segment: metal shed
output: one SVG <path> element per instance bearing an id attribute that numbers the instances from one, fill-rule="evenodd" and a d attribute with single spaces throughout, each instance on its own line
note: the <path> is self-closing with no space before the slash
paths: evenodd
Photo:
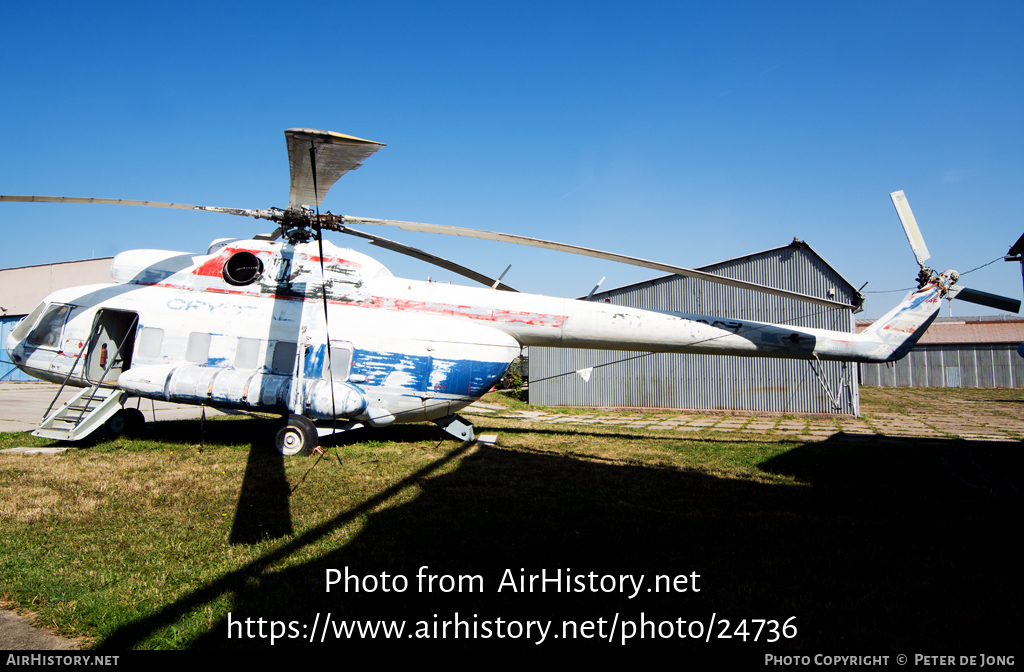
<path id="1" fill-rule="evenodd" d="M 1024 358 L 1019 357 L 1017 349 L 1024 340 L 1024 318 L 1008 315 L 937 318 L 906 357 L 896 362 L 881 364 L 860 364 L 861 382 L 867 386 L 898 387 L 967 387 L 990 388 L 1024 388 Z M 857 320 L 858 329 L 866 328 L 874 320 Z"/>
<path id="2" fill-rule="evenodd" d="M 530 351 L 529 402 L 548 406 L 633 407 L 788 413 L 859 414 L 859 400 L 855 366 L 834 362 L 822 362 L 821 379 L 807 361 L 668 353 L 649 354 L 630 352 L 532 347 Z M 591 300 L 661 311 L 680 312 L 854 332 L 853 310 L 823 307 L 675 275 L 671 275 L 594 294 Z M 701 267 L 703 271 L 859 305 L 861 297 L 857 290 L 805 242 L 795 239 L 791 244 Z M 580 371 L 590 374 L 586 382 Z"/>

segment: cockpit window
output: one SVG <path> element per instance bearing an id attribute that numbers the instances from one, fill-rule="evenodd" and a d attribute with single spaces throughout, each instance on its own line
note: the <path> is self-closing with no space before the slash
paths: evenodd
<path id="1" fill-rule="evenodd" d="M 19 322 L 12 333 L 12 338 L 17 342 L 24 341 L 29 331 L 44 310 L 46 303 L 41 301 L 33 310 L 29 315 Z"/>
<path id="2" fill-rule="evenodd" d="M 32 331 L 27 340 L 28 344 L 32 346 L 57 348 L 59 345 L 61 332 L 65 321 L 71 309 L 71 306 L 55 304 L 49 307 L 44 313 L 38 324 Z"/>

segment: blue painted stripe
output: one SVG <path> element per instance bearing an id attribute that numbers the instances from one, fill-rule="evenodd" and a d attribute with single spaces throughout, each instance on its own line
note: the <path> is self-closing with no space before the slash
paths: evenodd
<path id="1" fill-rule="evenodd" d="M 508 367 L 508 363 L 465 359 L 453 360 L 391 352 L 382 352 L 357 349 L 353 354 L 351 373 L 367 376 L 365 386 L 394 385 L 413 392 L 430 392 L 461 395 L 478 396 L 486 392 L 499 380 Z"/>

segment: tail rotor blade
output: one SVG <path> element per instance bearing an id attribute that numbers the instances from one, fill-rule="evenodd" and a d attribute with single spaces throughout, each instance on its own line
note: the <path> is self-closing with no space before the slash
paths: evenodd
<path id="1" fill-rule="evenodd" d="M 904 193 L 901 189 L 890 194 L 892 200 L 914 253 L 920 266 L 925 269 L 925 262 L 931 257 L 915 218 Z"/>
<path id="2" fill-rule="evenodd" d="M 954 298 L 961 300 L 988 307 L 1013 313 L 1019 313 L 1022 301 L 968 288 L 961 288 Z"/>

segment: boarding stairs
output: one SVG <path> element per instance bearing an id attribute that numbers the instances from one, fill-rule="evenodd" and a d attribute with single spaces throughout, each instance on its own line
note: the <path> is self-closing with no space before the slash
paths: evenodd
<path id="1" fill-rule="evenodd" d="M 113 387 L 94 385 L 84 389 L 63 406 L 49 414 L 32 433 L 33 436 L 59 440 L 74 441 L 83 439 L 104 425 L 104 423 L 122 408 L 127 392 Z"/>
<path id="2" fill-rule="evenodd" d="M 130 325 L 106 362 L 101 358 L 102 372 L 95 383 L 86 374 L 81 377 L 92 385 L 86 388 L 61 407 L 51 413 L 52 407 L 72 376 L 76 367 L 86 357 L 78 356 L 74 361 L 44 418 L 32 435 L 44 438 L 68 441 L 77 441 L 85 438 L 100 428 L 122 408 L 128 393 L 109 383 L 103 383 L 114 366 L 121 367 L 123 360 L 121 355 L 138 322 L 136 314 Z M 104 314 L 101 310 L 88 344 L 82 352 L 90 352 L 104 328 L 104 324 L 99 318 Z"/>

